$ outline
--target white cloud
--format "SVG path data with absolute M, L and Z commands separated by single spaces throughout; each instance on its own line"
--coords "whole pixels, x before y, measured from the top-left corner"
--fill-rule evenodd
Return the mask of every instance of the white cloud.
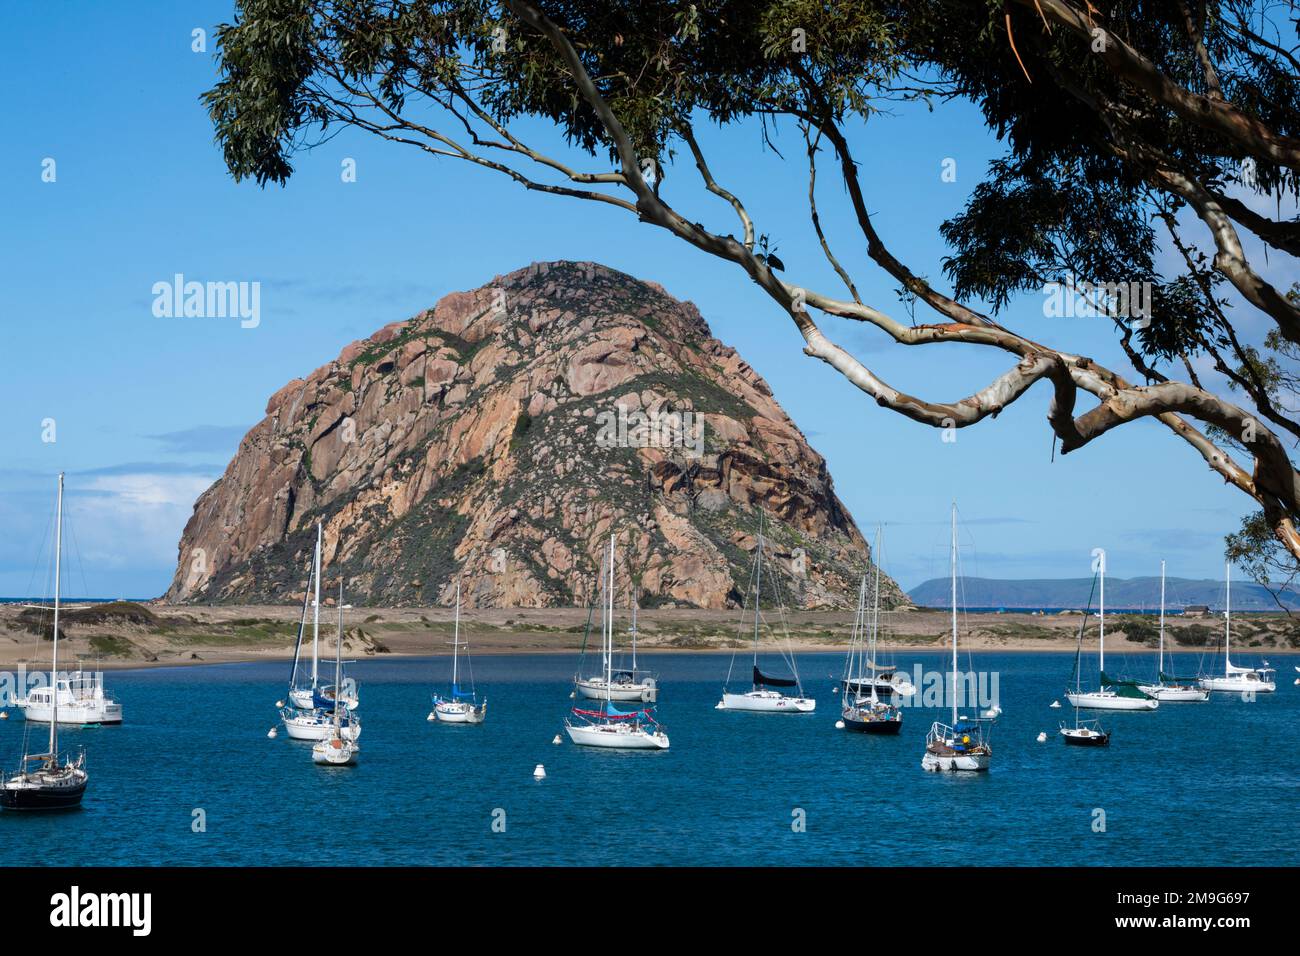
M 215 476 L 140 473 L 95 476 L 83 485 L 71 511 L 83 560 L 89 565 L 110 568 L 127 568 L 147 566 L 167 567 L 174 564 L 181 533 L 192 512 L 196 498 L 210 486 Z

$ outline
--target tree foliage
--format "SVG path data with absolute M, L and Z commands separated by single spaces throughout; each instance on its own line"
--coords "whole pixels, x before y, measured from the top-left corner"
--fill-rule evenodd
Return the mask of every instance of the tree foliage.
M 510 0 L 239 0 L 237 18 L 219 29 L 219 79 L 204 98 L 230 173 L 265 185 L 288 180 L 295 154 L 344 126 L 496 172 L 531 190 L 615 206 L 742 271 L 797 325 L 808 354 L 825 362 L 880 405 L 934 427 L 966 427 L 996 414 L 1040 381 L 1051 384 L 1048 424 L 1066 454 L 1139 417 L 1157 421 L 1259 507 L 1228 546 L 1255 571 L 1300 568 L 1300 482 L 1290 453 L 1300 429 L 1291 405 L 1300 382 L 1300 300 L 1270 283 L 1245 249 L 1262 246 L 1272 262 L 1300 255 L 1300 222 L 1283 214 L 1300 196 L 1300 67 L 1296 3 L 1189 0 L 1120 0 L 1103 12 L 1085 0 Z M 871 193 L 891 186 L 862 179 L 850 134 L 864 123 L 888 123 L 892 103 L 971 101 L 1006 149 L 940 234 L 951 251 L 941 264 L 950 294 L 896 257 L 870 217 Z M 766 236 L 793 231 L 793 224 L 756 225 L 743 200 L 717 181 L 693 131 L 706 123 L 755 122 L 765 141 L 779 122 L 801 133 L 805 156 L 783 157 L 806 178 L 810 230 L 845 289 L 837 295 L 785 272 Z M 866 323 L 906 347 L 964 341 L 1006 353 L 1015 364 L 985 388 L 960 400 L 937 401 L 903 393 L 823 334 L 818 314 Z M 1110 316 L 1131 370 L 1114 371 L 1064 347 L 1035 342 L 1002 323 L 1022 293 L 1077 281 L 1151 284 L 1150 314 Z M 830 168 L 858 229 L 852 247 L 894 279 L 907 303 L 928 308 L 932 322 L 900 321 L 884 305 L 862 302 L 853 276 L 822 229 L 816 198 L 817 172 Z M 518 130 L 541 119 L 594 165 L 589 172 L 531 147 Z M 704 189 L 730 208 L 732 230 L 689 220 L 672 203 L 692 189 Z

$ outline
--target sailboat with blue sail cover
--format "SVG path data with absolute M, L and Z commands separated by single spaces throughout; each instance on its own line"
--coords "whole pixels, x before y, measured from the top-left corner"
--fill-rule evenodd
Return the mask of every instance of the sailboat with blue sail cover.
M 566 733 L 575 745 L 613 749 L 664 750 L 669 749 L 669 737 L 655 717 L 653 705 L 624 710 L 616 706 L 612 697 L 612 674 L 615 578 L 614 574 L 615 540 L 611 534 L 607 562 L 602 562 L 600 596 L 602 612 L 602 656 L 605 668 L 604 681 L 606 696 L 595 705 L 575 704 L 565 722 Z
M 467 691 L 460 686 L 459 652 L 462 647 L 468 648 L 468 642 L 460 640 L 459 626 L 461 599 L 459 578 L 456 583 L 454 628 L 452 645 L 453 649 L 453 669 L 450 690 L 448 696 L 432 695 L 433 709 L 427 719 L 446 723 L 469 724 L 481 724 L 485 721 L 487 702 L 485 698 L 480 704 L 473 685 L 472 666 L 470 670 L 471 688 Z
M 949 694 L 951 701 L 951 725 L 935 720 L 926 738 L 926 747 L 921 763 L 922 770 L 936 772 L 983 772 L 989 769 L 992 756 L 990 740 L 992 721 L 980 718 L 970 718 L 959 714 L 958 625 L 958 572 L 957 515 L 955 501 L 951 513 L 951 630 L 952 658 Z
M 290 705 L 285 707 L 283 701 L 277 702 L 286 732 L 292 740 L 326 741 L 335 730 L 334 711 L 341 708 L 342 714 L 338 730 L 348 740 L 355 741 L 360 734 L 360 719 L 353 711 L 357 700 L 355 690 L 350 691 L 341 677 L 341 664 L 334 684 L 322 686 L 319 681 L 317 661 L 313 660 L 313 678 L 310 687 L 299 687 L 299 667 L 305 635 L 308 606 L 314 603 L 318 622 L 320 602 L 320 528 L 319 524 L 317 546 L 312 570 L 304 598 L 289 684 Z M 337 699 L 334 691 L 341 686 L 345 689 Z M 318 629 L 313 638 L 313 645 L 318 648 Z
M 300 624 L 299 643 L 296 649 L 289 693 L 290 702 L 296 707 L 306 710 L 322 707 L 332 708 L 337 690 L 337 684 L 324 684 L 320 682 L 319 668 L 322 546 L 323 524 L 318 522 L 313 562 L 306 594 L 311 595 L 314 584 L 314 594 L 311 601 L 313 611 L 311 679 L 309 685 L 303 686 L 299 684 L 299 654 L 305 626 L 307 601 L 305 596 L 303 620 Z M 356 710 L 359 700 L 354 683 L 349 687 L 345 687 L 340 702 L 349 710 Z

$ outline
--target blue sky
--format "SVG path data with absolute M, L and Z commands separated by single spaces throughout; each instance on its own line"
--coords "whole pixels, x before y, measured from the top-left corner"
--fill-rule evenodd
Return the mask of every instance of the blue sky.
M 296 161 L 297 173 L 285 190 L 231 182 L 198 97 L 215 79 L 212 55 L 191 52 L 192 32 L 231 18 L 229 2 L 29 5 L 9 8 L 0 42 L 0 72 L 9 91 L 0 184 L 6 227 L 0 231 L 0 309 L 6 356 L 0 423 L 0 595 L 29 594 L 49 520 L 56 471 L 68 471 L 68 518 L 78 546 L 70 592 L 152 597 L 170 582 L 179 535 L 196 496 L 222 472 L 244 431 L 262 417 L 267 398 L 284 383 L 333 358 L 345 343 L 533 260 L 590 259 L 663 284 L 674 296 L 695 301 L 719 338 L 739 349 L 828 461 L 840 495 L 866 533 L 879 520 L 887 524 L 887 568 L 906 588 L 946 571 L 947 502 L 955 497 L 965 521 L 966 573 L 998 577 L 1087 576 L 1092 547 L 1107 546 L 1112 575 L 1152 575 L 1166 558 L 1171 575 L 1209 577 L 1221 574 L 1222 540 L 1250 504 L 1208 472 L 1193 451 L 1159 426 L 1139 421 L 1052 463 L 1045 383 L 993 421 L 959 432 L 956 442 L 877 407 L 821 363 L 805 357 L 793 326 L 740 272 L 612 209 L 528 193 L 494 174 L 346 132 Z M 934 114 L 907 108 L 852 133 L 877 228 L 899 258 L 943 287 L 936 225 L 959 210 L 998 147 L 965 105 L 947 105 Z M 807 223 L 805 163 L 796 130 L 780 129 L 778 145 L 790 162 L 762 149 L 755 126 L 701 134 L 716 177 L 745 200 L 761 231 L 771 234 L 794 281 L 839 294 Z M 897 347 L 869 329 L 828 319 L 825 330 L 898 388 L 937 400 L 965 396 L 1007 369 L 1007 357 L 964 346 Z M 258 281 L 262 285 L 260 325 L 245 330 L 236 319 L 156 318 L 151 286 L 178 273 L 203 281 Z M 818 181 L 823 222 L 867 302 L 902 316 L 892 281 L 865 259 L 829 164 Z M 1026 296 L 1003 319 L 1025 333 L 1126 370 L 1104 319 L 1045 319 L 1040 296 Z M 734 229 L 726 204 L 701 192 L 693 166 L 679 162 L 664 183 L 665 196 L 686 213 L 726 232 Z M 956 183 L 940 181 L 945 157 L 957 160 Z M 357 182 L 341 182 L 343 159 L 356 160 Z M 42 441 L 45 419 L 55 419 L 56 442 Z M 56 181 L 41 181 L 45 159 L 55 160 Z M 544 148 L 556 145 L 541 128 L 530 131 Z

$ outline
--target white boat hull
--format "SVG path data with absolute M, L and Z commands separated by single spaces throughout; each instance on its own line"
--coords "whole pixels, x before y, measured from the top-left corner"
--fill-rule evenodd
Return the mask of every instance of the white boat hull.
M 119 703 L 102 701 L 88 701 L 67 703 L 60 702 L 58 708 L 58 725 L 117 724 L 122 723 L 122 711 Z M 49 723 L 53 716 L 53 707 L 47 702 L 35 702 L 19 701 L 18 704 L 27 722 Z
M 469 724 L 480 724 L 484 721 L 486 709 L 486 702 L 477 708 L 468 703 L 456 702 L 452 703 L 439 701 L 434 708 L 433 715 L 437 721 L 446 723 Z
M 571 741 L 577 745 L 612 749 L 665 750 L 669 748 L 669 740 L 667 735 L 661 731 L 655 732 L 634 729 L 615 724 L 603 725 L 582 725 L 566 724 L 566 730 Z
M 1207 691 L 1197 687 L 1154 685 L 1140 685 L 1140 689 L 1158 701 L 1187 702 L 1199 702 L 1208 700 L 1209 695 Z
M 353 741 L 332 736 L 315 744 L 312 749 L 313 762 L 319 765 L 341 766 L 354 765 L 359 748 Z
M 312 718 L 309 711 L 301 715 L 285 716 L 283 722 L 290 739 L 312 741 L 324 741 L 333 734 L 333 719 L 317 720 Z M 359 737 L 360 729 L 359 723 L 352 721 L 341 727 L 341 735 L 345 740 L 354 741 Z
M 1121 711 L 1152 711 L 1158 708 L 1159 701 L 1149 698 L 1132 698 L 1105 691 L 1092 691 L 1079 693 L 1066 693 L 1067 698 L 1072 706 L 1081 709 Z
M 716 709 L 764 713 L 811 713 L 815 710 L 816 702 L 812 699 L 785 696 L 772 691 L 753 691 L 743 694 L 724 693 Z
M 603 678 L 591 678 L 575 680 L 575 689 L 580 696 L 587 699 L 602 700 L 606 699 L 623 702 L 634 701 L 652 703 L 657 701 L 657 688 L 653 679 L 647 679 L 640 684 L 614 683 L 607 689 Z
M 1253 679 L 1235 675 L 1222 677 L 1202 677 L 1198 682 L 1201 688 L 1207 691 L 1239 693 L 1271 693 L 1276 691 L 1276 682 Z
M 970 772 L 987 771 L 989 767 L 991 754 L 968 754 L 938 755 L 927 751 L 923 756 L 921 765 L 924 770 L 938 772 L 961 771 Z

